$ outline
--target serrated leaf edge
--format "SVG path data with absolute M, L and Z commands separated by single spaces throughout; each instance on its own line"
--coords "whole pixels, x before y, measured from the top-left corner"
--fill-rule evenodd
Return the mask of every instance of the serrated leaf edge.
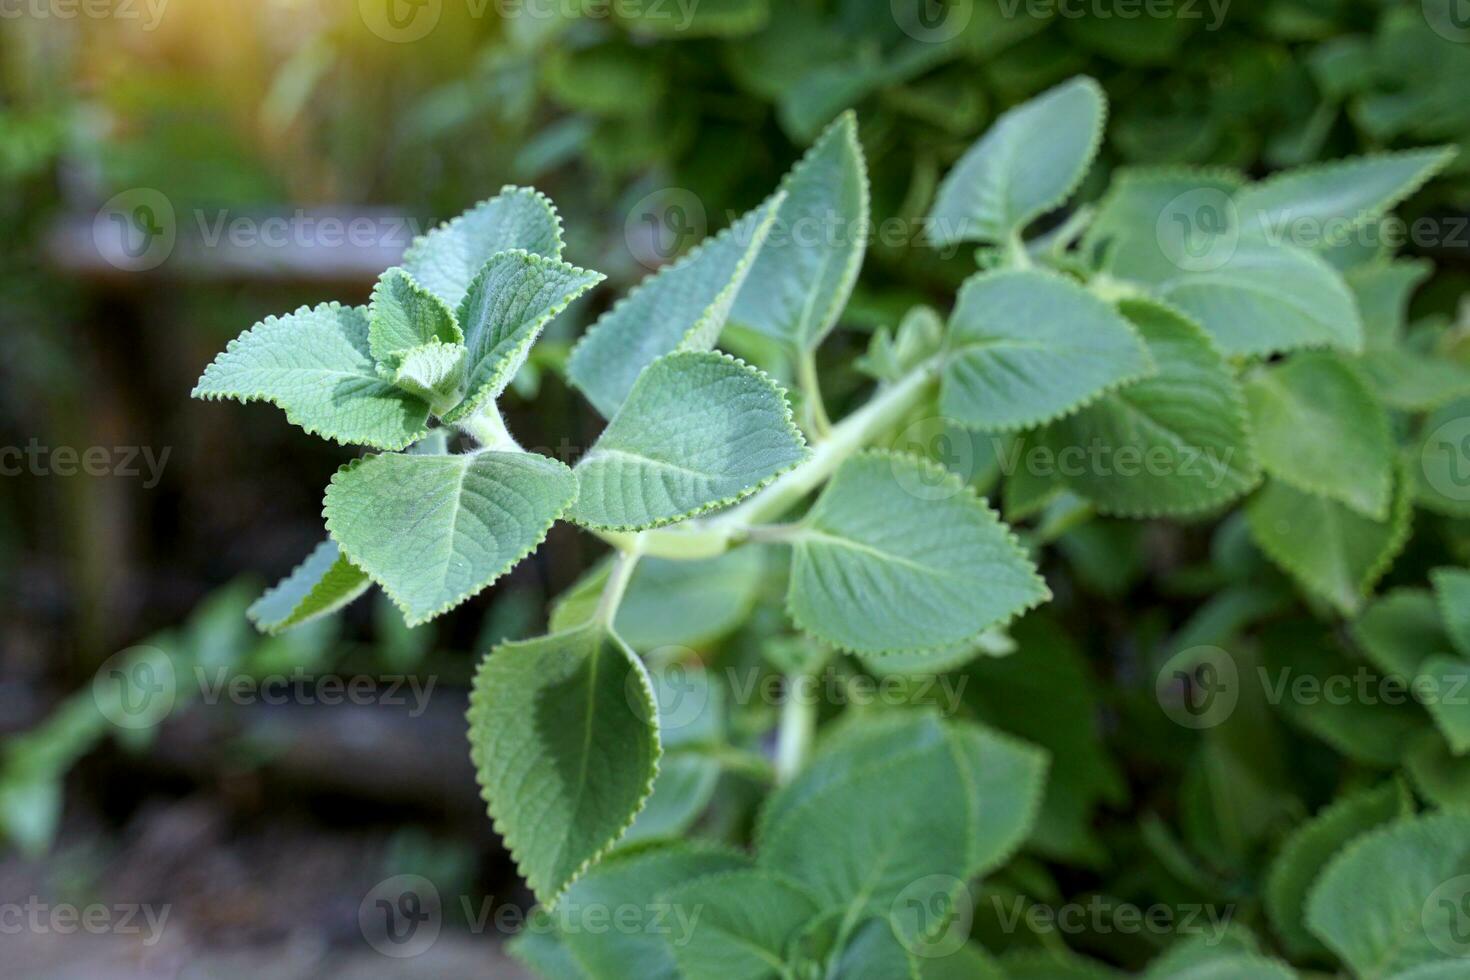
M 560 215 L 550 197 L 535 188 L 505 183 L 495 195 L 477 202 L 456 216 L 441 223 L 423 234 L 416 236 L 405 250 L 400 264 L 409 262 L 417 258 L 417 253 L 432 236 L 454 230 L 471 215 L 487 205 L 513 194 L 528 195 L 537 203 L 541 204 L 552 219 L 555 230 L 555 238 L 558 259 L 565 247 L 564 229 Z
M 286 582 L 306 567 L 315 553 L 315 547 L 289 572 L 280 578 L 276 584 L 266 589 L 246 610 L 246 617 L 259 631 L 271 636 L 280 635 L 292 628 L 334 613 L 359 598 L 373 583 L 369 575 L 341 554 L 339 545 L 339 557 L 365 576 L 363 586 L 350 596 L 303 619 L 293 619 L 301 604 L 294 605 L 290 615 L 281 620 L 263 623 L 257 610 L 273 596 L 282 590 Z

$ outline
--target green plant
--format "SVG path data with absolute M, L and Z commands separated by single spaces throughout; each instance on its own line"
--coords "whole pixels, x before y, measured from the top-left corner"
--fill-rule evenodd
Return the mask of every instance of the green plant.
M 868 401 L 832 420 L 814 355 L 844 313 L 870 232 L 866 166 L 851 113 L 832 123 L 771 198 L 608 309 L 570 355 L 566 377 L 609 422 L 574 466 L 520 448 L 496 406 L 545 324 L 600 277 L 562 262 L 560 224 L 545 197 L 513 188 L 417 241 L 363 309 L 323 306 L 257 324 L 204 371 L 196 396 L 271 401 L 308 432 L 383 451 L 344 465 L 325 492 L 328 540 L 251 611 L 268 632 L 329 614 L 378 583 L 413 624 L 435 618 L 487 588 L 565 518 L 611 545 L 611 556 L 554 604 L 547 636 L 497 646 L 480 665 L 469 709 L 471 750 L 492 818 L 544 909 L 515 948 L 549 976 L 1110 976 L 1043 931 L 977 913 L 976 895 L 1056 904 L 1066 893 L 1047 863 L 1101 871 L 1127 853 L 1141 864 L 1093 886 L 1178 903 L 1197 900 L 1269 916 L 1271 932 L 1232 929 L 1172 945 L 1146 976 L 1294 976 L 1260 939 L 1300 964 L 1339 964 L 1361 976 L 1452 976 L 1459 911 L 1424 903 L 1469 870 L 1470 819 L 1459 813 L 1470 728 L 1449 702 L 1402 710 L 1275 701 L 1256 664 L 1330 675 L 1362 651 L 1383 672 L 1450 683 L 1467 669 L 1465 572 L 1436 572 L 1439 605 L 1424 591 L 1365 600 L 1410 540 L 1412 511 L 1466 513 L 1433 468 L 1461 461 L 1436 441 L 1470 384 L 1447 323 L 1405 324 L 1408 293 L 1427 270 L 1389 256 L 1372 231 L 1454 155 L 1438 149 L 1371 156 L 1252 181 L 1228 170 L 1120 171 L 1104 198 L 1031 233 L 1072 198 L 1094 162 L 1107 114 L 1100 86 L 1079 77 L 1003 115 L 942 183 L 925 231 L 934 246 L 976 245 L 979 265 L 946 318 L 921 307 L 873 338 L 859 366 L 880 382 Z M 1102 690 L 1062 630 L 1035 609 L 1053 596 L 1036 568 L 1052 542 L 1064 556 L 1062 606 L 1075 589 L 1125 594 L 1137 578 L 1137 526 L 1114 518 L 1167 518 L 1180 543 L 1205 530 L 1210 561 L 1169 570 L 1175 595 L 1213 595 L 1177 630 L 1141 611 L 1128 636 L 1155 671 L 1118 671 L 1116 692 Z M 1095 720 L 1104 699 L 1125 722 L 1112 736 L 1145 766 L 1179 773 L 1178 836 L 1153 808 L 1099 840 L 1097 811 L 1129 791 Z M 796 381 L 795 402 L 764 372 L 713 350 L 728 322 L 768 338 Z M 833 676 L 845 698 L 882 681 L 893 705 L 833 712 L 794 692 Z M 1409 768 L 1436 813 L 1417 817 L 1403 788 L 1382 779 L 1408 738 L 1424 739 Z M 1293 789 L 1281 745 L 1308 752 L 1335 749 L 1311 790 Z M 975 681 L 940 713 L 922 707 L 944 677 Z M 1114 947 L 1094 933 L 1088 950 L 1136 966 L 1156 950 Z M 697 840 L 679 841 L 709 809 L 724 815 Z M 1441 630 L 1453 655 L 1414 660 Z M 771 677 L 786 695 L 761 705 L 754 686 Z M 1014 534 L 976 491 L 994 496 L 1025 535 Z M 586 916 L 630 910 L 610 935 Z M 1277 715 L 1307 736 L 1308 750 L 1278 731 Z M 1342 790 L 1342 801 L 1308 822 L 1301 815 Z M 1322 626 L 1355 622 L 1348 647 Z M 992 931 L 999 960 L 972 942 Z M 1275 860 L 1273 844 L 1300 823 Z

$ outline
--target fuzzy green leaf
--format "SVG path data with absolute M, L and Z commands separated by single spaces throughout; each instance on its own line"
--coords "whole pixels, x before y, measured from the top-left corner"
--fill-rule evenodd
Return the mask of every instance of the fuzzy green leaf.
M 1414 291 L 1433 271 L 1433 265 L 1425 261 L 1376 261 L 1350 270 L 1343 275 L 1360 308 L 1364 325 L 1366 346 L 1369 351 L 1392 349 L 1401 339 L 1407 319 L 1410 297 Z
M 472 759 L 495 826 L 539 901 L 548 907 L 627 830 L 648 797 L 657 771 L 660 752 L 656 705 L 646 671 L 623 642 L 596 623 L 577 630 L 498 647 L 483 661 L 475 679 L 469 714 Z
M 337 472 L 326 492 L 324 508 L 328 529 L 348 557 L 380 584 L 404 613 L 411 626 L 428 621 L 475 595 L 531 552 L 577 496 L 577 481 L 568 468 L 554 460 L 528 453 L 486 452 L 461 455 L 379 455 L 352 462 Z
M 1267 473 L 1300 490 L 1333 498 L 1370 518 L 1384 520 L 1391 502 L 1396 452 L 1387 414 L 1359 376 L 1337 359 L 1328 355 L 1300 354 L 1283 363 L 1258 372 L 1245 385 L 1260 465 Z
M 1309 895 L 1306 922 L 1311 931 L 1342 959 L 1353 975 L 1369 980 L 1396 977 L 1415 967 L 1465 953 L 1463 897 L 1465 889 L 1454 890 L 1454 880 L 1470 874 L 1470 815 L 1433 814 L 1399 820 L 1357 839 L 1328 865 Z
M 1405 791 L 1398 783 L 1389 782 L 1377 788 L 1342 797 L 1296 828 L 1283 844 L 1270 869 L 1264 888 L 1265 907 L 1273 927 L 1289 951 L 1298 956 L 1311 955 L 1321 946 L 1307 929 L 1304 921 L 1306 900 L 1312 886 L 1330 859 L 1354 838 L 1411 811 Z
M 796 625 L 820 639 L 856 653 L 878 653 L 939 647 L 975 640 L 982 632 L 1046 600 L 1050 594 L 1031 562 L 993 511 L 957 478 L 927 460 L 885 453 L 865 453 L 846 462 L 836 473 L 795 536 L 788 606 Z
M 766 980 L 783 975 L 788 945 L 796 932 L 811 921 L 818 912 L 817 902 L 803 887 L 770 871 L 752 869 L 731 871 L 699 878 L 664 893 L 658 899 L 673 905 L 675 917 L 683 910 L 695 923 L 690 936 L 671 941 L 674 956 L 686 980 Z
M 1353 637 L 1374 666 L 1388 675 L 1409 681 L 1418 674 L 1425 658 L 1435 652 L 1449 648 L 1449 643 L 1434 598 L 1426 589 L 1396 589 L 1380 597 L 1370 604 L 1352 626 Z
M 462 345 L 433 340 L 423 345 L 399 353 L 393 359 L 395 365 L 392 376 L 395 385 L 418 396 L 430 404 L 438 414 L 443 414 L 447 406 L 455 404 L 459 399 L 463 382 L 466 350 Z
M 260 631 L 273 634 L 336 612 L 360 596 L 371 584 L 368 576 L 341 555 L 337 543 L 329 539 L 319 544 L 303 562 L 288 576 L 261 596 L 247 611 L 247 615 Z
M 1005 112 L 957 164 L 941 184 L 928 224 L 929 241 L 938 246 L 968 241 L 1006 243 L 1036 217 L 1063 204 L 1083 179 L 1100 145 L 1107 102 L 1100 86 L 1090 78 L 1079 76 Z
M 1260 475 L 1248 435 L 1243 395 L 1228 366 L 1198 326 L 1171 309 L 1151 301 L 1133 300 L 1120 304 L 1120 311 L 1141 331 L 1156 366 L 1156 374 L 1111 393 L 1080 412 L 1049 427 L 1041 438 L 1051 451 L 1057 475 L 1077 494 L 1092 502 L 1104 513 L 1133 517 L 1192 514 L 1216 508 L 1252 489 Z
M 981 273 L 969 279 L 962 288 L 950 320 L 942 375 L 941 412 L 965 425 L 992 431 L 1029 428 L 1074 412 L 1112 389 L 1151 374 L 1154 367 L 1145 345 L 1135 329 L 1108 304 L 1072 281 L 1055 274 L 1032 269 Z
M 502 252 L 491 257 L 475 277 L 457 311 L 457 318 L 464 331 L 468 348 L 466 398 L 445 420 L 452 423 L 475 413 L 487 402 L 498 398 L 519 371 L 542 330 L 574 300 L 606 278 L 599 273 L 581 269 L 558 260 L 518 250 Z
M 405 448 L 427 433 L 428 404 L 378 375 L 369 347 L 369 326 L 366 310 L 331 303 L 264 320 L 232 342 L 204 372 L 192 394 L 195 398 L 270 402 L 285 411 L 288 420 L 306 431 L 344 444 L 394 450 Z
M 676 351 L 705 351 L 714 346 L 742 286 L 771 229 L 785 196 L 779 193 L 711 240 L 649 277 L 597 321 L 573 351 L 567 366 L 568 377 L 605 417 L 611 418 L 627 397 L 641 372 L 658 358 Z
M 636 530 L 672 523 L 743 498 L 803 459 L 807 453 L 782 392 L 763 373 L 721 353 L 687 352 L 667 355 L 654 362 L 641 376 L 597 442 L 576 466 L 581 493 L 570 517 L 578 523 L 599 529 Z
M 1101 257 L 1103 270 L 1117 278 L 1155 284 L 1174 279 L 1184 271 L 1207 266 L 1220 255 L 1235 220 L 1230 198 L 1244 181 L 1237 173 L 1221 169 L 1123 168 L 1114 173 L 1112 182 L 1083 240 L 1084 253 Z
M 1465 657 L 1470 657 L 1470 570 L 1457 568 L 1442 568 L 1431 571 L 1431 579 L 1445 629 L 1455 650 Z
M 786 196 L 775 217 L 772 233 L 755 259 L 730 313 L 731 321 L 773 338 L 794 352 L 814 350 L 835 325 L 851 293 L 866 250 L 869 220 L 869 190 L 866 166 L 858 140 L 856 116 L 847 112 L 830 127 L 781 183 Z
M 1420 673 L 1415 680 L 1415 689 L 1454 754 L 1462 756 L 1470 752 L 1470 661 L 1457 657 L 1438 655 L 1429 657 L 1422 665 Z
M 374 359 L 380 366 L 395 368 L 407 352 L 432 343 L 453 346 L 463 342 L 463 334 L 450 308 L 439 297 L 417 282 L 402 268 L 393 268 L 383 274 L 374 289 L 369 310 L 369 344 Z
M 1252 536 L 1263 552 L 1307 588 L 1325 599 L 1345 615 L 1354 615 L 1377 580 L 1383 575 L 1406 543 L 1410 529 L 1411 509 L 1404 480 L 1400 478 L 1387 520 L 1374 521 L 1328 498 L 1304 493 L 1278 481 L 1270 481 L 1245 509 Z
M 495 253 L 516 249 L 553 259 L 560 258 L 562 247 L 561 223 L 553 205 L 545 195 L 527 188 L 505 187 L 498 196 L 482 203 L 415 240 L 404 254 L 402 265 L 416 280 L 438 296 L 451 309 L 457 308 L 464 298 L 472 281 Z

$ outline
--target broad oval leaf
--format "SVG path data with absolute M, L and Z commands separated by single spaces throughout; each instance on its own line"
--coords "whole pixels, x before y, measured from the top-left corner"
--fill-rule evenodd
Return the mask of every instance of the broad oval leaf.
M 1453 890 L 1453 881 L 1470 874 L 1470 814 L 1432 814 L 1400 820 L 1360 837 L 1329 864 L 1308 896 L 1306 921 L 1309 929 L 1340 957 L 1353 974 L 1366 978 L 1388 978 L 1465 951 L 1462 903 L 1464 889 Z M 1440 902 L 1435 900 L 1446 883 L 1452 886 Z
M 1068 81 L 1003 114 L 981 140 L 968 151 L 942 183 L 927 224 L 930 241 L 938 246 L 968 241 L 1005 243 L 1035 218 L 1065 202 L 1083 179 L 1100 145 L 1107 102 L 1099 84 L 1085 76 Z
M 503 645 L 488 654 L 476 675 L 468 716 L 472 759 L 495 826 L 539 902 L 552 907 L 570 884 L 617 842 L 646 802 L 657 774 L 660 749 L 656 709 L 651 685 L 640 661 L 620 640 L 597 623 L 577 630 Z
M 1449 644 L 1435 600 L 1428 590 L 1399 588 L 1386 593 L 1369 605 L 1352 625 L 1353 638 L 1369 660 L 1384 674 L 1403 680 L 1411 680 L 1418 674 L 1425 658 L 1438 651 L 1449 649 Z
M 737 295 L 763 245 L 785 197 L 780 192 L 715 237 L 708 240 L 676 262 L 651 275 L 599 319 L 575 347 L 567 364 L 568 378 L 605 417 L 612 418 L 645 368 L 655 360 L 674 351 L 706 351 L 715 345 Z
M 319 544 L 293 572 L 265 593 L 247 609 L 247 615 L 260 631 L 274 634 L 336 612 L 360 596 L 371 584 L 369 577 L 344 557 L 335 541 L 329 539 Z
M 472 281 L 491 257 L 497 253 L 515 249 L 554 259 L 560 258 L 563 246 L 560 220 L 549 198 L 535 190 L 506 186 L 499 194 L 416 239 L 405 252 L 402 265 L 415 279 L 435 294 L 451 309 L 458 308 Z
M 743 869 L 714 874 L 685 883 L 657 897 L 672 906 L 674 917 L 694 923 L 688 936 L 668 937 L 675 958 L 686 980 L 766 980 L 783 975 L 790 941 L 818 914 L 818 903 L 803 887 L 772 870 Z
M 1192 514 L 1216 508 L 1242 495 L 1260 480 L 1246 425 L 1244 397 L 1227 364 L 1198 326 L 1166 306 L 1142 299 L 1120 303 L 1120 311 L 1141 331 L 1156 366 L 1156 374 L 1118 390 L 1045 430 L 1041 440 L 1050 454 L 1043 459 L 1074 492 L 1091 501 L 1104 513 L 1133 517 Z
M 786 196 L 775 217 L 772 232 L 753 263 L 730 313 L 732 322 L 758 331 L 783 343 L 792 353 L 815 349 L 834 326 L 849 297 L 863 261 L 869 230 L 869 188 L 866 164 L 858 141 L 856 116 L 849 112 L 840 117 L 819 139 L 780 185 Z
M 585 526 L 615 530 L 638 530 L 671 523 L 743 498 L 802 460 L 807 452 L 783 394 L 766 375 L 726 355 L 709 351 L 670 354 L 656 361 L 642 375 L 599 439 L 575 469 L 582 490 L 570 518 Z
M 497 253 L 478 271 L 456 313 L 464 332 L 467 355 L 466 399 L 445 417 L 451 424 L 478 411 L 485 403 L 498 398 L 519 371 L 542 330 L 573 301 L 606 278 L 599 273 L 581 269 L 561 261 L 520 250 Z
M 373 291 L 369 311 L 369 341 L 372 355 L 381 367 L 395 368 L 404 353 L 435 342 L 444 345 L 458 345 L 463 339 L 463 334 L 450 307 L 401 268 L 392 268 L 380 277 Z
M 798 626 L 820 639 L 855 653 L 879 653 L 940 647 L 977 639 L 984 631 L 1048 599 L 1050 593 L 1014 537 L 993 511 L 956 477 L 931 462 L 908 456 L 871 452 L 852 458 L 839 469 L 796 533 L 787 607 Z
M 577 481 L 565 464 L 529 453 L 483 451 L 464 455 L 380 455 L 354 461 L 337 472 L 326 491 L 324 509 L 328 530 L 347 556 L 376 581 L 404 612 L 410 626 L 428 621 L 475 595 L 533 551 L 577 496 Z
M 403 449 L 426 434 L 429 406 L 421 399 L 392 385 L 378 374 L 369 346 L 369 323 L 366 310 L 329 303 L 280 317 L 269 317 L 237 338 L 207 367 L 191 395 L 203 399 L 232 399 L 242 402 L 267 401 L 282 409 L 290 422 L 313 434 L 345 444 L 392 450 Z
M 979 273 L 963 285 L 949 324 L 943 364 L 940 404 L 942 413 L 968 426 L 996 431 L 1029 428 L 1076 411 L 1109 390 L 1152 373 L 1152 360 L 1138 332 L 1110 305 L 1071 280 L 1052 273 L 1032 269 Z
M 1388 415 L 1359 376 L 1333 356 L 1306 353 L 1255 373 L 1244 385 L 1261 469 L 1302 491 L 1330 497 L 1377 521 L 1386 518 L 1391 500 L 1396 456 Z
M 1470 569 L 1456 568 L 1439 568 L 1431 571 L 1430 575 L 1438 605 L 1446 631 L 1455 650 L 1463 656 L 1470 657 Z
M 1183 271 L 1212 262 L 1239 237 L 1232 197 L 1245 180 L 1236 172 L 1220 168 L 1203 169 L 1130 167 L 1117 170 L 1082 241 L 1085 256 L 1100 262 L 1102 270 L 1116 278 L 1151 284 L 1161 283 L 1179 276 Z

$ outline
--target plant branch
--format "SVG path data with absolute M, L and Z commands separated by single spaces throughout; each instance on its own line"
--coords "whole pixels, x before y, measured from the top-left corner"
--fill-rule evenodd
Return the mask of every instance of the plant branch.
M 803 395 L 804 428 L 814 440 L 825 440 L 831 434 L 831 423 L 821 391 L 819 379 L 816 368 L 814 351 L 808 349 L 802 351 L 796 359 L 798 382 Z
M 601 595 L 592 620 L 604 627 L 610 628 L 620 606 L 633 573 L 641 556 L 638 546 L 641 542 L 636 534 L 633 538 L 633 547 L 619 550 L 614 557 L 607 581 Z

